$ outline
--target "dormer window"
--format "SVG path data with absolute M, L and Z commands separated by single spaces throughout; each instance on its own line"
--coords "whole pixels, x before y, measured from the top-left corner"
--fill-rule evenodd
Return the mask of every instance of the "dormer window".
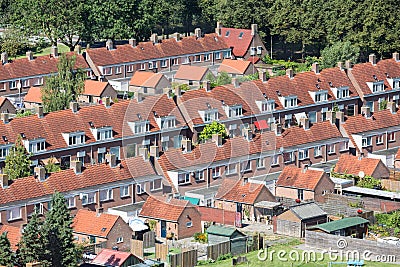
M 148 69 L 152 69 L 157 68 L 157 62 L 155 61 L 150 61 L 148 64 Z
M 6 157 L 7 156 L 8 156 L 10 149 L 13 146 L 10 144 L 6 145 L 4 145 L 0 146 L 0 158 L 2 159 Z
M 269 99 L 271 100 L 268 100 L 256 101 L 256 103 L 261 112 L 270 112 L 275 110 L 275 100 Z
M 71 146 L 83 144 L 85 143 L 85 132 L 81 131 L 76 131 L 78 132 L 66 133 L 62 133 L 64 139 L 68 145 L 69 146 Z
M 392 89 L 396 90 L 400 89 L 400 77 L 396 77 L 398 78 L 387 78 L 388 81 L 392 88 Z
M 229 118 L 236 117 L 238 117 L 242 115 L 243 111 L 242 106 L 241 104 L 236 104 L 238 105 L 228 106 L 229 105 L 224 106 L 224 109 L 226 113 Z
M 383 80 L 377 81 L 379 80 L 372 82 L 367 82 L 368 87 L 370 88 L 373 93 L 381 92 L 384 91 L 384 82 Z
M 176 117 L 174 116 L 163 116 L 165 117 L 160 117 L 156 118 L 157 125 L 158 125 L 160 129 L 167 129 L 174 128 L 176 125 Z
M 28 152 L 31 153 L 36 153 L 45 151 L 45 139 L 43 138 L 36 138 L 38 139 L 28 140 L 24 140 L 24 145 Z
M 349 87 L 347 86 L 344 86 L 336 88 L 331 88 L 331 89 L 338 100 L 339 99 L 345 98 L 349 97 Z
M 143 120 L 141 121 L 131 122 L 127 123 L 130 124 L 132 129 L 134 133 L 135 134 L 139 134 L 144 133 L 149 131 L 150 127 L 150 122 L 147 120 Z
M 112 127 L 110 126 L 104 126 L 106 127 L 96 128 L 92 128 L 91 130 L 93 134 L 95 137 L 96 141 L 111 139 L 113 138 L 112 131 Z
M 321 91 L 314 92 L 310 92 L 311 95 L 314 95 L 314 100 L 316 103 L 321 102 L 327 101 L 328 99 L 328 91 L 326 90 L 319 90 Z
M 298 106 L 297 105 L 297 101 L 298 102 L 297 96 L 288 96 L 286 97 L 281 97 L 281 101 L 282 101 L 285 108 L 289 108 Z
M 202 118 L 204 122 L 211 122 L 217 120 L 218 120 L 218 109 L 207 109 L 209 110 L 199 111 L 200 115 Z

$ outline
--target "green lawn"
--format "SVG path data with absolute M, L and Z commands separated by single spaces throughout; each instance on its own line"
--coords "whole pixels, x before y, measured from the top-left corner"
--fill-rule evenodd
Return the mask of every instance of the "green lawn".
M 270 253 L 272 249 L 276 251 L 275 252 L 273 260 L 271 262 L 270 258 L 264 261 L 259 260 L 257 256 L 258 252 L 256 251 L 248 253 L 246 256 L 249 261 L 248 263 L 244 263 L 238 266 L 260 267 L 263 266 L 285 267 L 289 266 L 292 267 L 303 266 L 301 267 L 324 266 L 328 266 L 329 261 L 329 255 L 325 254 L 325 259 L 322 261 L 309 262 L 309 263 L 298 261 L 291 261 L 288 252 L 294 250 L 298 251 L 301 258 L 302 250 L 294 249 L 292 245 L 284 244 L 286 245 L 279 245 L 273 246 L 268 249 Z M 228 259 L 214 263 L 209 263 L 205 266 L 224 267 L 232 267 L 232 259 Z M 374 262 L 365 262 L 363 266 L 369 267 L 398 266 L 400 265 L 393 264 Z M 280 250 L 286 251 L 287 254 L 282 258 L 289 259 L 286 261 L 279 261 L 277 254 Z M 334 266 L 347 266 L 347 264 L 335 264 Z M 321 254 L 317 254 L 317 260 L 320 255 Z M 292 254 L 295 252 L 291 252 Z M 296 245 L 296 243 L 293 244 Z
M 51 52 L 51 46 L 46 48 L 44 48 L 40 53 L 34 52 L 34 56 L 38 56 L 49 55 Z M 60 44 L 57 44 L 58 49 L 58 53 L 62 53 L 69 52 L 69 48 L 66 45 L 62 44 L 58 43 Z M 27 55 L 21 55 L 17 56 L 17 60 L 19 58 L 23 58 Z

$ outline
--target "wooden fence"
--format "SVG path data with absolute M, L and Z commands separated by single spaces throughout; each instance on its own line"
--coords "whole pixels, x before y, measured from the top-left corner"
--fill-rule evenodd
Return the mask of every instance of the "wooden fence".
M 155 246 L 155 251 L 156 259 L 160 259 L 162 261 L 167 261 L 167 256 L 169 251 L 168 250 L 168 245 L 159 243 L 156 243 Z
M 146 248 L 154 247 L 155 245 L 155 232 L 151 231 L 149 231 L 143 234 L 143 247 Z
M 210 259 L 217 260 L 217 258 L 221 255 L 227 254 L 231 252 L 231 243 L 230 241 L 226 241 L 218 244 L 211 245 L 207 247 L 207 258 Z
M 197 249 L 193 249 L 195 250 L 190 250 L 182 252 L 178 254 L 170 254 L 169 257 L 169 262 L 171 267 L 176 267 L 180 266 L 188 267 L 192 267 L 196 266 L 197 263 L 198 253 Z
M 143 241 L 139 240 L 133 240 L 135 239 L 131 240 L 131 252 L 132 254 L 141 258 L 143 258 L 144 254 Z

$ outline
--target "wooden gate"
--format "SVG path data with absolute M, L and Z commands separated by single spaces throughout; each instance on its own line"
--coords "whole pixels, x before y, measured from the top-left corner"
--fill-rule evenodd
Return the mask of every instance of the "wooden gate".
M 143 247 L 145 248 L 154 247 L 155 245 L 155 232 L 151 231 L 144 233 L 143 236 Z
M 155 245 L 155 249 L 156 259 L 160 259 L 161 261 L 165 261 L 167 260 L 168 250 L 168 245 L 164 244 L 156 243 Z
M 183 253 L 169 255 L 169 262 L 171 267 L 176 267 L 181 266 L 188 267 L 192 267 L 196 266 L 197 263 L 198 253 L 197 249 L 193 249 L 195 250 L 190 250 L 182 252 Z
M 131 240 L 131 252 L 132 254 L 141 258 L 143 258 L 144 254 L 143 241 L 139 240 Z

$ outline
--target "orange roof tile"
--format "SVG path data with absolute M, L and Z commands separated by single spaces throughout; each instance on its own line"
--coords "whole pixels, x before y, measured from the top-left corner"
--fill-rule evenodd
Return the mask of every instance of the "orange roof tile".
M 230 225 L 235 225 L 235 213 L 234 211 L 224 210 L 221 209 L 202 206 L 196 206 L 196 209 L 200 212 L 201 216 L 201 221 L 206 222 L 213 222 L 221 224 Z
M 143 71 L 136 71 L 132 77 L 129 84 L 133 86 L 140 86 L 152 88 L 155 88 L 158 84 L 163 76 L 163 74 Z
M 7 99 L 4 97 L 0 97 L 0 106 L 4 105 L 3 104 Z
M 224 59 L 221 64 L 218 70 L 218 72 L 224 72 L 222 71 L 232 74 L 241 74 L 241 75 L 245 74 L 246 70 L 250 67 L 252 63 L 249 61 L 242 60 L 238 60 Z
M 371 131 L 381 129 L 392 127 L 400 125 L 400 112 L 394 113 L 390 113 L 392 112 L 388 109 L 385 110 L 375 111 L 371 117 L 367 118 L 361 114 L 354 116 L 349 116 L 342 125 L 348 134 L 354 134 Z
M 24 97 L 24 102 L 36 103 L 40 104 L 42 103 L 42 99 L 41 88 L 39 87 L 32 87 L 28 90 L 27 94 Z
M 102 249 L 98 255 L 91 261 L 91 264 L 93 264 L 97 266 L 123 266 L 126 260 L 131 256 L 136 257 L 129 252 L 125 252 L 108 249 Z
M 203 67 L 187 65 L 181 65 L 177 71 L 174 77 L 174 79 L 187 80 L 199 81 L 203 80 L 208 70 L 208 68 L 207 67 Z
M 286 166 L 280 175 L 276 183 L 276 186 L 283 187 L 290 187 L 294 188 L 303 189 L 314 190 L 317 185 L 324 175 L 326 175 L 324 171 L 306 169 L 305 172 L 303 169 L 291 166 Z
M 108 82 L 103 82 L 95 80 L 85 80 L 84 85 L 84 90 L 83 95 L 88 95 L 99 96 L 99 98 L 107 86 L 108 84 Z
M 372 175 L 378 166 L 379 162 L 381 161 L 380 159 L 368 158 L 364 157 L 360 159 L 359 157 L 348 155 L 342 154 L 344 155 L 341 155 L 334 169 L 334 172 L 344 174 L 350 174 L 358 176 L 361 170 L 362 171 L 363 171 L 365 175 L 372 176 Z
M 253 39 L 253 37 L 251 34 L 251 30 L 247 29 L 224 28 L 223 28 L 221 30 L 221 36 L 225 42 L 226 42 L 229 47 L 233 47 L 233 54 L 237 57 L 244 57 L 248 50 Z M 241 38 L 240 34 L 242 34 Z
M 243 184 L 243 180 L 234 180 L 225 178 L 216 195 L 215 198 L 216 199 L 235 202 L 239 203 L 254 204 L 256 200 L 259 196 L 264 186 L 263 184 L 259 184 L 249 183 Z
M 163 197 L 149 196 L 143 206 L 139 216 L 150 218 L 166 220 L 167 221 L 172 221 L 176 222 L 179 218 L 183 212 L 185 208 L 190 207 L 195 208 L 189 201 L 176 199 L 173 198 L 168 201 L 167 199 Z
M 118 220 L 119 216 L 110 214 L 101 213 L 99 214 L 93 211 L 86 210 L 80 209 L 77 213 L 73 220 L 72 227 L 74 232 L 106 238 L 112 228 Z
M 22 236 L 21 232 L 21 228 L 8 225 L 2 225 L 0 229 L 0 234 L 2 234 L 5 232 L 7 233 L 7 237 L 10 242 L 11 248 L 14 252 L 15 251 L 18 249 L 18 246 L 17 246 L 20 241 Z

